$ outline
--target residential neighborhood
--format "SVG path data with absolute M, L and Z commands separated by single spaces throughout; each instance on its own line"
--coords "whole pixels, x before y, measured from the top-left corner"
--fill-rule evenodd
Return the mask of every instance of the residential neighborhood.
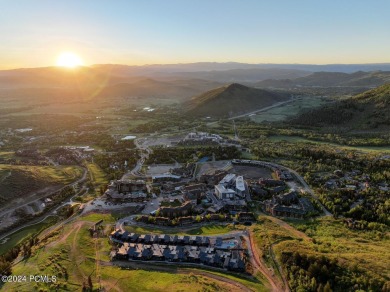
M 190 236 L 167 235 L 139 234 L 124 232 L 117 230 L 111 233 L 110 238 L 114 243 L 119 246 L 116 251 L 112 252 L 112 258 L 120 260 L 162 261 L 180 263 L 185 263 L 202 264 L 238 272 L 245 272 L 244 248 L 240 248 L 240 243 L 235 239 L 224 240 L 220 237 Z

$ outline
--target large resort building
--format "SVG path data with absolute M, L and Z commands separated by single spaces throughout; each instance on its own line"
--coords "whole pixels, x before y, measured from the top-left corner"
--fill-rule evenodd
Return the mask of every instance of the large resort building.
M 145 181 L 141 180 L 113 180 L 109 185 L 105 193 L 106 196 L 113 201 L 122 202 L 140 202 L 144 201 L 147 197 L 147 189 Z
M 236 174 L 228 173 L 215 187 L 215 193 L 216 197 L 220 200 L 219 204 L 220 208 L 228 212 L 233 212 L 245 210 L 247 209 L 247 202 L 250 198 L 249 191 L 247 184 L 242 176 L 237 176 Z
M 219 142 L 223 140 L 224 139 L 220 136 L 216 134 L 212 134 L 203 132 L 190 132 L 183 140 L 183 141 L 188 142 L 188 141 L 199 142 L 205 142 L 209 141 L 214 142 Z
M 215 186 L 215 193 L 217 197 L 221 200 L 230 199 L 230 200 L 241 199 L 245 198 L 248 192 L 248 188 L 245 181 L 244 180 L 243 176 L 237 176 L 234 174 L 229 173 Z

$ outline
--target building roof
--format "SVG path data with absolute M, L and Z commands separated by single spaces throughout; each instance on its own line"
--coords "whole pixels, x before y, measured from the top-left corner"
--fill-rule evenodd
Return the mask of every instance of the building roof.
M 244 181 L 243 176 L 237 176 L 236 181 L 236 189 L 240 191 L 245 191 L 245 185 Z
M 220 184 L 225 184 L 229 183 L 234 179 L 236 178 L 236 175 L 231 173 L 227 174 L 219 183 Z
M 215 188 L 221 193 L 228 194 L 236 194 L 236 192 L 235 191 L 231 189 L 227 189 L 224 185 L 220 184 L 216 185 L 215 184 Z
M 277 204 L 272 208 L 274 211 L 281 212 L 292 213 L 301 215 L 305 215 L 306 213 L 306 211 L 302 209 L 292 207 L 284 206 Z
M 168 178 L 177 179 L 177 180 L 181 179 L 181 176 L 170 174 L 162 174 L 160 175 L 156 175 L 152 176 L 152 179 L 155 180 L 155 179 Z

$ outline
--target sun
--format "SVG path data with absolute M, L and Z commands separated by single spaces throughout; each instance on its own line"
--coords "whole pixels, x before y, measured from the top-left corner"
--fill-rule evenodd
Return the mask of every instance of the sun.
M 83 62 L 81 58 L 77 55 L 71 52 L 63 52 L 58 56 L 56 64 L 60 67 L 74 68 L 83 65 Z

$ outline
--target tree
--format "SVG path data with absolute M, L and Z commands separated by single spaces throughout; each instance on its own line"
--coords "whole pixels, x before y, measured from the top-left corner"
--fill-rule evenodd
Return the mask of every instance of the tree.
M 88 277 L 88 285 L 90 290 L 92 291 L 93 289 L 93 285 L 92 280 L 90 274 Z
M 324 287 L 324 290 L 322 291 L 327 292 L 332 292 L 332 291 L 329 281 L 328 281 Z
M 317 292 L 323 292 L 324 290 L 322 283 L 320 283 L 317 289 Z
M 315 278 L 313 277 L 312 277 L 310 285 L 310 289 L 313 291 L 316 291 L 317 286 L 317 282 Z
M 4 260 L 0 258 L 0 268 L 1 274 L 6 275 L 10 275 L 12 270 L 12 263 L 7 261 L 2 261 Z

